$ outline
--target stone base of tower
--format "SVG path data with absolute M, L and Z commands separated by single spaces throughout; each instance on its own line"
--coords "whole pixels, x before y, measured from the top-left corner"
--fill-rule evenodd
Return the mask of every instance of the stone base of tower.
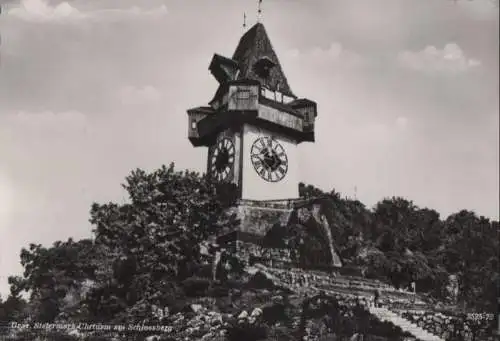
M 255 236 L 249 235 L 236 231 L 222 237 L 225 241 L 221 241 L 220 245 L 225 252 L 234 256 L 245 266 L 251 266 L 256 263 L 264 264 L 264 265 L 281 268 L 294 267 L 294 263 L 291 255 L 289 249 L 270 248 L 263 246 L 260 239 L 256 239 Z
M 242 200 L 238 201 L 236 205 L 231 209 L 236 215 L 240 222 L 239 226 L 237 230 L 244 233 L 260 237 L 264 237 L 269 230 L 276 224 L 286 225 L 288 223 L 290 216 L 297 204 L 304 200 L 298 199 L 289 199 L 285 200 L 278 200 L 260 201 Z
M 235 213 L 239 222 L 238 226 L 232 231 L 227 231 L 217 238 L 217 243 L 225 250 L 235 256 L 246 265 L 250 265 L 254 262 L 284 266 L 292 263 L 290 252 L 286 249 L 270 248 L 265 246 L 265 237 L 272 227 L 278 224 L 283 226 L 287 225 L 291 215 L 297 203 L 301 201 L 300 199 L 289 199 L 287 200 L 257 201 L 241 200 L 230 210 Z
M 292 254 L 295 250 L 291 250 L 282 246 L 276 246 L 276 236 L 271 236 L 267 233 L 274 227 L 288 227 L 296 223 L 304 222 L 312 218 L 319 222 L 315 225 L 324 227 L 319 221 L 318 212 L 322 204 L 315 199 L 290 199 L 275 201 L 257 201 L 241 200 L 230 210 L 238 216 L 239 224 L 235 229 L 224 233 L 217 238 L 217 244 L 228 253 L 233 254 L 246 265 L 251 265 L 256 262 L 276 267 L 299 267 L 297 256 Z M 332 259 L 338 258 L 337 262 L 330 260 L 324 260 L 313 265 L 325 270 L 342 268 L 342 263 L 336 252 L 332 250 L 335 254 Z

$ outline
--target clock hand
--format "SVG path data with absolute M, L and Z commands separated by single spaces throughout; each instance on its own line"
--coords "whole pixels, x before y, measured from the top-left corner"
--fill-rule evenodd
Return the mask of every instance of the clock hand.
M 278 168 L 282 163 L 281 159 L 275 154 L 274 157 L 274 164 L 275 168 Z
M 267 169 L 268 168 L 270 167 L 270 162 L 269 158 L 267 158 L 265 157 L 263 161 L 263 163 Z
M 273 152 L 272 157 L 272 168 L 274 169 L 276 169 L 280 166 L 281 162 L 277 156 L 276 153 Z
M 252 155 L 257 158 L 264 166 L 268 166 L 268 164 L 266 160 L 266 157 L 261 153 L 256 154 Z
M 272 151 L 272 141 L 269 137 L 267 147 L 267 149 L 268 152 L 271 156 L 272 154 L 271 155 Z

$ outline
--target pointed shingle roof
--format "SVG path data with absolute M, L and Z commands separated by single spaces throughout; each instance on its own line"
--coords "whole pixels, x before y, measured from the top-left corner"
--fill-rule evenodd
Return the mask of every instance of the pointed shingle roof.
M 289 96 L 296 97 L 293 93 L 289 85 L 286 77 L 284 73 L 264 27 L 263 23 L 257 23 L 243 35 L 233 55 L 232 59 L 238 63 L 240 71 L 238 79 L 247 79 L 258 80 L 262 84 L 273 90 L 278 90 L 284 94 Z M 270 62 L 275 65 L 270 69 L 268 77 L 262 77 L 256 71 L 254 65 L 260 60 L 266 63 Z

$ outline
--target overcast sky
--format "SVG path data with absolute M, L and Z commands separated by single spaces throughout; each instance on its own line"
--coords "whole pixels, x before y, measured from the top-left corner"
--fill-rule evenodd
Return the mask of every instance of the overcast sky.
M 187 138 L 187 108 L 208 104 L 218 85 L 207 69 L 213 53 L 231 56 L 242 33 L 243 12 L 247 11 L 248 25 L 255 23 L 257 1 L 83 0 L 60 2 L 42 0 L 0 1 L 4 3 L 0 26 L 0 292 L 5 298 L 7 275 L 20 273 L 19 251 L 33 241 L 47 245 L 58 239 L 90 237 L 89 210 L 92 202 L 125 201 L 120 185 L 131 170 L 138 167 L 151 171 L 174 160 L 178 167 L 204 171 L 207 150 L 192 147 Z M 302 181 L 352 197 L 356 185 L 358 198 L 370 207 L 385 196 L 404 196 L 420 206 L 437 209 L 444 217 L 465 207 L 482 215 L 498 218 L 499 196 L 499 125 L 498 90 L 499 55 L 498 10 L 490 0 L 461 1 L 435 0 L 263 0 L 263 20 L 294 93 L 318 102 L 317 143 L 300 145 Z

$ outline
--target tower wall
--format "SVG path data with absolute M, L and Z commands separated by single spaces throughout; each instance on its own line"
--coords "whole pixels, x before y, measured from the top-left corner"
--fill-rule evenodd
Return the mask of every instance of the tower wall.
M 242 163 L 242 182 L 241 186 L 242 192 L 242 199 L 253 200 L 278 200 L 299 198 L 298 187 L 299 180 L 298 171 L 298 147 L 296 142 L 287 137 L 249 124 L 244 124 L 242 134 L 243 134 Z M 286 153 L 288 161 L 288 169 L 286 175 L 281 181 L 275 182 L 270 182 L 262 179 L 255 170 L 250 157 L 250 151 L 255 140 L 264 136 L 273 136 L 283 147 Z

